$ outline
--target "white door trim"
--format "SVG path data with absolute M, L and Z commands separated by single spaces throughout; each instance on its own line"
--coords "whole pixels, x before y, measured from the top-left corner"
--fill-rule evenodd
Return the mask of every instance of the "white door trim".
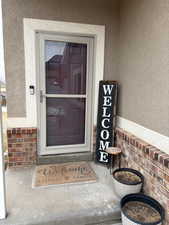
M 2 100 L 0 96 L 0 219 L 5 219 L 6 215 L 6 197 L 5 180 L 5 176 L 4 161 L 4 157 L 3 144 L 2 146 L 3 141 L 3 137 L 2 132 L 3 134 L 2 127 L 2 111 L 1 102 Z M 1 48 L 0 55 L 0 80 L 3 81 L 5 80 L 5 69 L 4 60 L 4 56 L 3 35 L 3 31 L 2 14 L 2 4 L 1 0 L 0 1 L 0 50 Z
M 36 87 L 37 83 L 36 78 L 36 50 L 35 45 L 36 35 L 36 31 L 53 32 L 57 32 L 65 34 L 68 33 L 75 34 L 73 35 L 91 36 L 95 38 L 95 47 L 94 70 L 94 78 L 95 76 L 94 86 L 95 90 L 94 91 L 94 123 L 96 126 L 97 116 L 97 105 L 98 97 L 99 81 L 103 80 L 104 64 L 104 59 L 105 37 L 105 26 L 101 25 L 94 25 L 75 23 L 65 22 L 46 20 L 33 19 L 29 18 L 24 18 L 23 25 L 24 23 L 24 39 L 25 61 L 25 76 L 26 98 L 26 117 L 16 118 L 8 118 L 8 127 L 37 127 L 37 101 L 38 93 L 35 93 L 35 95 L 30 95 L 29 85 L 33 85 Z
M 38 127 L 40 131 L 39 133 L 40 145 L 38 153 L 41 155 L 60 154 L 67 153 L 84 152 L 88 152 L 93 150 L 92 146 L 93 126 L 92 128 L 93 120 L 93 103 L 93 94 L 94 96 L 93 87 L 93 79 L 94 81 L 93 72 L 93 57 L 94 45 L 93 47 L 94 38 L 88 37 L 77 36 L 67 35 L 62 35 L 54 33 L 52 34 L 50 33 L 38 32 L 37 35 L 37 85 L 38 83 L 37 90 L 38 92 L 41 91 L 43 97 L 37 101 L 39 119 L 38 120 Z M 73 95 L 53 94 L 46 94 L 46 88 L 45 56 L 45 40 L 63 41 L 77 43 L 82 43 L 87 45 L 87 59 L 86 82 L 86 94 L 82 95 L 77 94 Z M 66 98 L 85 98 L 86 100 L 85 125 L 85 142 L 82 144 L 67 145 L 51 146 L 46 146 L 46 105 L 46 97 L 51 98 L 55 97 L 56 99 L 61 97 Z
M 0 219 L 4 219 L 6 216 L 6 197 L 5 180 L 5 176 L 4 172 L 5 174 L 4 165 L 4 159 L 3 142 L 3 137 L 2 132 L 3 134 L 2 127 L 2 110 L 1 103 L 2 99 L 0 99 L 0 200 L 1 198 L 0 203 Z

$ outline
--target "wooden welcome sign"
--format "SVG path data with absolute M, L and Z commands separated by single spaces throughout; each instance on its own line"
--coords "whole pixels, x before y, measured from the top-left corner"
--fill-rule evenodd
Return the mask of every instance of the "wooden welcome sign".
M 110 161 L 110 155 L 104 150 L 110 147 L 114 146 L 114 131 L 116 119 L 116 115 L 117 95 L 117 82 L 115 81 L 100 81 L 99 86 L 99 92 L 98 107 L 97 126 L 96 147 L 96 160 L 101 163 L 109 163 Z

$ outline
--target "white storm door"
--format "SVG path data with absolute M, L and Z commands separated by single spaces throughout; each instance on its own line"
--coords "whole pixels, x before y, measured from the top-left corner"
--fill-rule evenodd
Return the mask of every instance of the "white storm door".
M 39 59 L 39 70 L 38 74 L 39 84 L 39 111 L 38 113 L 40 129 L 40 143 L 39 147 L 40 151 L 40 155 L 56 154 L 91 151 L 92 142 L 92 100 L 93 78 L 93 73 L 92 69 L 93 65 L 93 38 L 87 37 L 73 36 L 38 33 L 37 38 L 39 47 L 39 51 L 38 55 Z

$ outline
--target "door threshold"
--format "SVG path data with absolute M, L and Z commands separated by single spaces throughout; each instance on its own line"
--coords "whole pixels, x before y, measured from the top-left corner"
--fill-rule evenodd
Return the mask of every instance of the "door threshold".
M 71 162 L 88 161 L 93 161 L 94 157 L 92 156 L 94 155 L 93 152 L 85 152 L 81 153 L 77 153 L 65 154 L 52 155 L 38 156 L 37 161 L 37 165 L 50 164 L 62 163 Z

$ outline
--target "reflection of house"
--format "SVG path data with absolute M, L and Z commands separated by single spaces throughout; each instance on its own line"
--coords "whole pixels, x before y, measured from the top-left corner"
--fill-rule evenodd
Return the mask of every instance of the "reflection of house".
M 51 59 L 46 62 L 46 70 L 47 78 L 48 78 L 46 86 L 47 86 L 47 92 L 50 93 L 54 93 L 61 94 L 66 92 L 70 94 L 72 93 L 75 94 L 83 94 L 85 93 L 85 89 L 86 67 L 86 60 L 87 62 L 86 47 L 88 47 L 84 44 L 80 44 L 68 43 L 67 45 L 66 43 L 63 53 L 63 55 L 54 55 Z

